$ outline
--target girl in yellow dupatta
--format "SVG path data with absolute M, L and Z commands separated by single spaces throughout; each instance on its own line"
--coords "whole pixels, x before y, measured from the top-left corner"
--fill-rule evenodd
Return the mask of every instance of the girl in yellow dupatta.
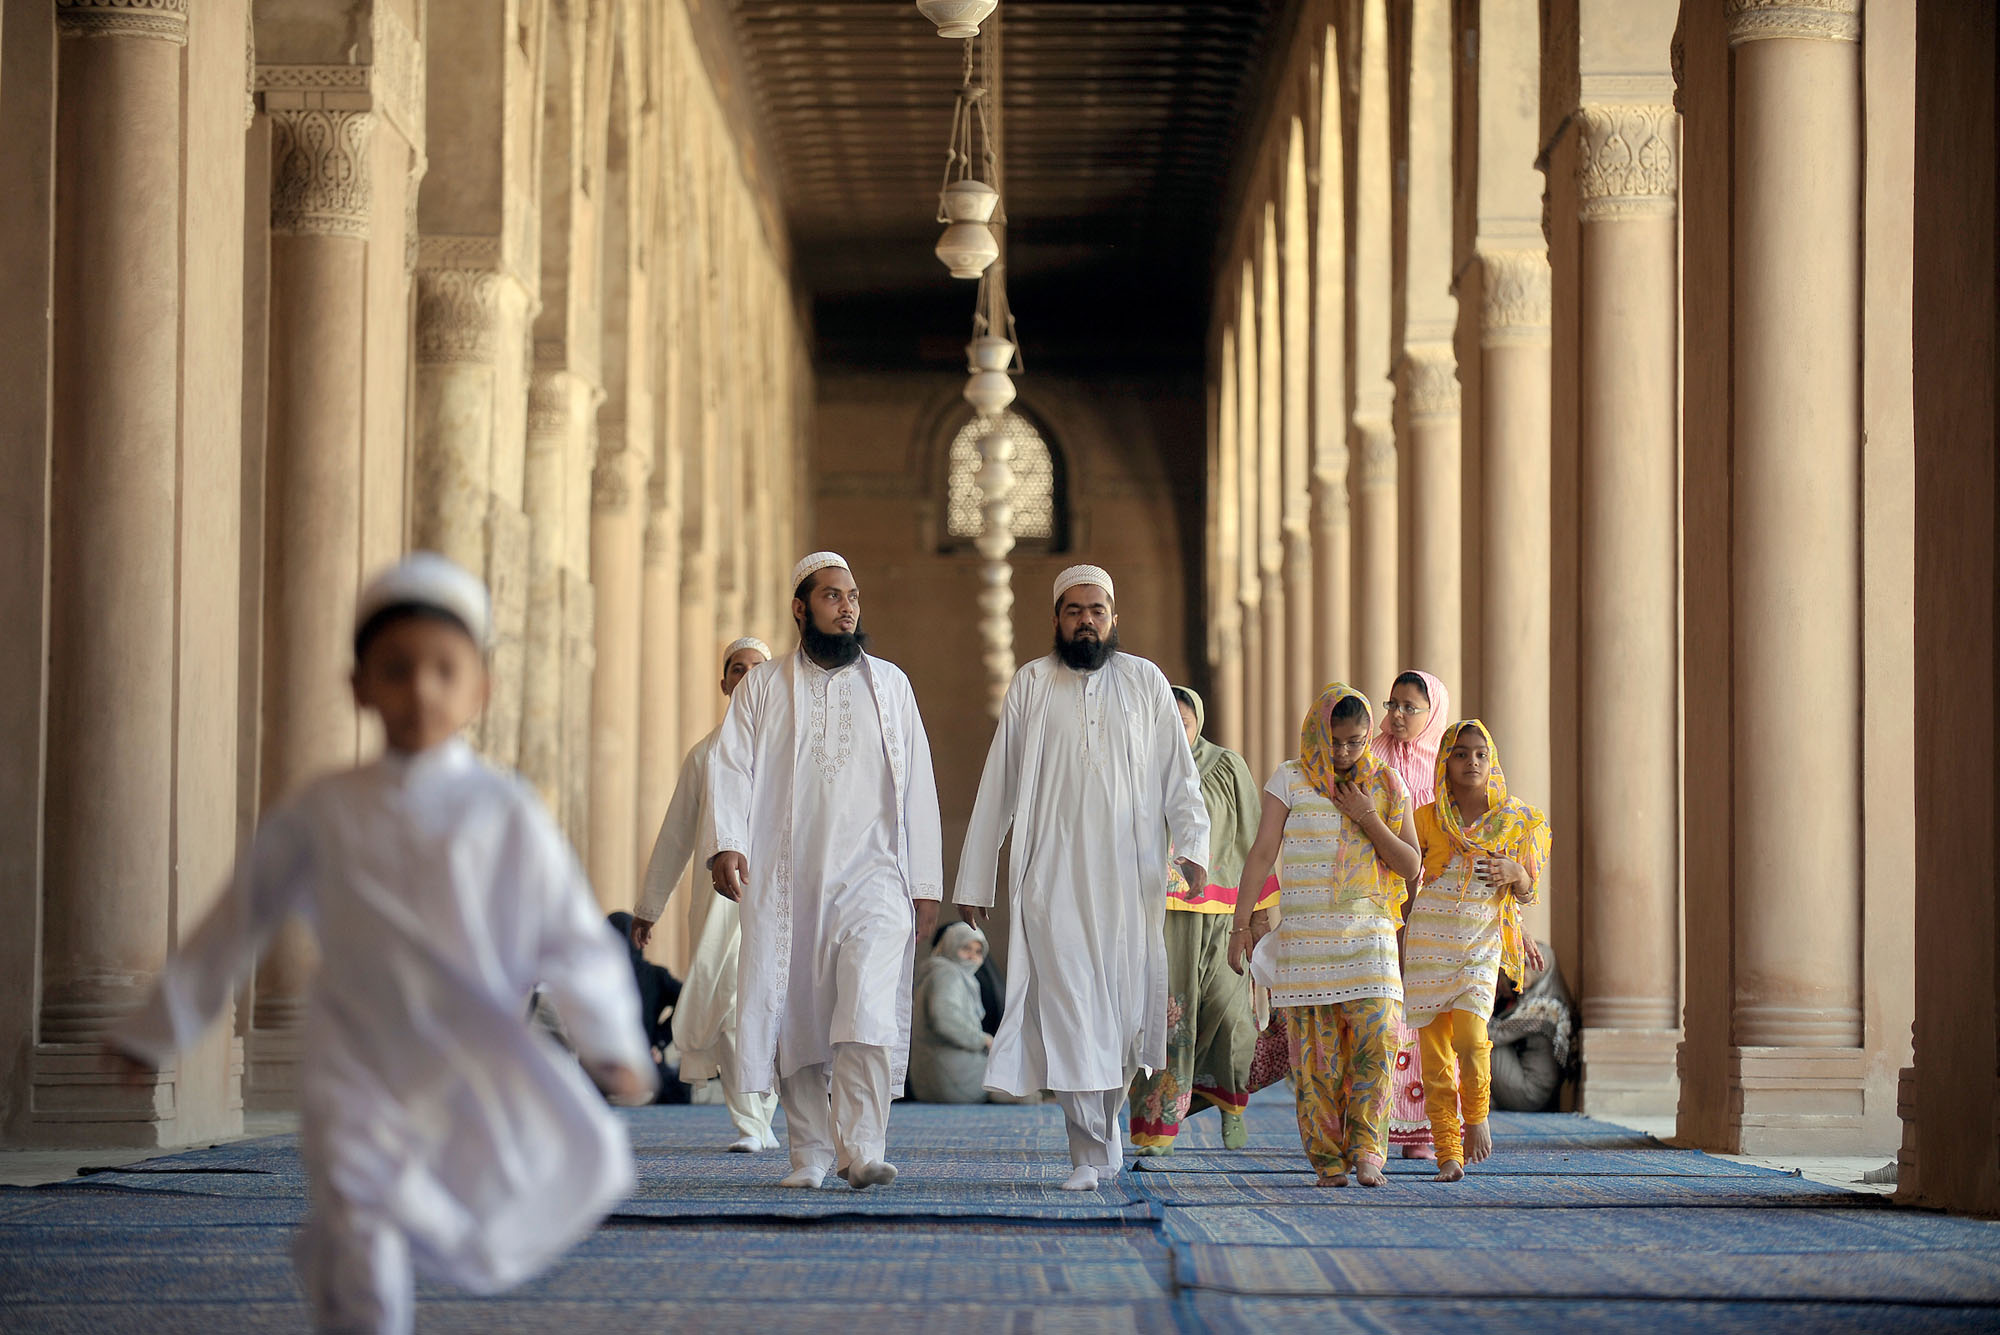
M 1326 687 L 1302 723 L 1300 758 L 1281 764 L 1265 788 L 1257 836 L 1242 866 L 1228 961 L 1240 974 L 1260 932 L 1250 921 L 1254 900 L 1279 856 L 1284 863 L 1271 1004 L 1285 1018 L 1302 1144 L 1322 1186 L 1343 1187 L 1351 1170 L 1364 1187 L 1384 1184 L 1384 1124 L 1391 1092 L 1389 1064 L 1402 991 L 1395 954 L 1406 881 L 1417 874 L 1420 859 L 1404 784 L 1368 747 L 1370 712 L 1361 694 L 1339 683 Z
M 1486 725 L 1475 719 L 1451 725 L 1441 742 L 1436 800 L 1418 811 L 1415 824 L 1423 856 L 1423 880 L 1411 908 L 1404 945 L 1405 1009 L 1409 1024 L 1419 1028 L 1426 1099 L 1442 1181 L 1459 1181 L 1466 1166 L 1490 1156 L 1490 1045 L 1486 1032 L 1499 971 L 1520 983 L 1526 949 L 1518 908 L 1534 902 L 1551 847 L 1550 828 L 1541 810 L 1510 796 L 1495 744 Z

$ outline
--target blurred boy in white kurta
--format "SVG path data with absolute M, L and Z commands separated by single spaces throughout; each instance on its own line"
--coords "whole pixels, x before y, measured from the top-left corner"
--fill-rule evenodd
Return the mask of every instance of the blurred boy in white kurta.
M 631 1188 L 634 1164 L 625 1131 L 570 1056 L 524 1021 L 530 990 L 539 983 L 555 1005 L 585 1070 L 621 1102 L 647 1101 L 656 1083 L 625 949 L 603 920 L 572 853 L 527 784 L 486 766 L 459 736 L 486 701 L 487 593 L 474 577 L 438 555 L 418 552 L 373 581 L 357 608 L 355 698 L 381 716 L 389 747 L 377 761 L 321 779 L 267 816 L 224 899 L 161 973 L 154 999 L 109 1040 L 138 1065 L 157 1068 L 219 1016 L 275 931 L 295 911 L 312 923 L 322 956 L 306 1018 L 301 1140 L 312 1204 L 296 1253 L 318 1330 L 401 1333 L 413 1325 L 415 1271 L 485 1293 L 524 1281 L 589 1231 Z

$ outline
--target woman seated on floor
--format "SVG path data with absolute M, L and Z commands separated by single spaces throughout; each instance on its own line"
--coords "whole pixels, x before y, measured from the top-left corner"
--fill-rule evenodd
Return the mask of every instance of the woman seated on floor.
M 1491 1044 L 1491 1094 L 1493 1107 L 1509 1111 L 1533 1112 L 1558 1110 L 1562 1085 L 1570 1073 L 1575 1020 L 1573 1004 L 1558 969 L 1553 945 L 1540 943 L 1544 966 L 1538 971 L 1530 970 L 1525 989 L 1517 990 L 1504 975 L 1500 978 L 1488 1034 Z
M 912 1098 L 933 1103 L 979 1103 L 987 1100 L 983 1084 L 991 1038 L 982 1027 L 984 1012 L 977 973 L 987 957 L 984 933 L 968 923 L 951 923 L 939 934 L 930 956 L 924 961 L 916 986 L 912 1015 L 908 1086 Z

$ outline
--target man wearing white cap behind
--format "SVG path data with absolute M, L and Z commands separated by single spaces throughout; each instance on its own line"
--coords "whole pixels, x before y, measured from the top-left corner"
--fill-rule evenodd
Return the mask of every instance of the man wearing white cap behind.
M 942 893 L 941 831 L 929 743 L 913 692 L 902 670 L 866 653 L 858 589 L 843 557 L 822 551 L 804 558 L 793 571 L 793 614 L 802 635 L 799 651 L 752 669 L 735 691 L 709 762 L 709 808 L 704 845 L 715 890 L 742 905 L 736 1045 L 723 1067 L 724 1086 L 748 1093 L 777 1089 L 787 1120 L 792 1171 L 783 1185 L 813 1189 L 832 1169 L 856 1189 L 893 1182 L 897 1170 L 885 1158 L 887 1105 L 902 1089 L 908 1054 L 915 939 L 929 937 Z
M 680 1051 L 680 1078 L 692 1087 L 718 1076 L 735 1044 L 740 915 L 737 904 L 710 892 L 705 880 L 688 902 L 689 935 L 696 946 L 673 1017 L 673 1038 Z M 720 724 L 688 751 L 647 867 L 640 899 L 633 912 L 632 943 L 642 951 L 699 843 L 708 791 L 708 760 L 721 729 Z M 751 1153 L 778 1147 L 771 1126 L 778 1105 L 774 1094 L 740 1092 L 723 1080 L 724 1099 L 738 1137 L 728 1147 L 731 1151 Z M 750 671 L 772 657 L 768 645 L 752 636 L 736 640 L 724 650 L 720 688 L 727 698 Z
M 1120 1111 L 1135 1073 L 1165 1068 L 1168 983 L 1164 922 L 1169 851 L 1175 851 L 1190 884 L 1205 884 L 1209 824 L 1198 776 L 1168 681 L 1154 663 L 1119 651 L 1113 580 L 1102 568 L 1078 565 L 1063 572 L 1054 585 L 1055 652 L 1020 668 L 1011 682 L 964 842 L 953 899 L 970 921 L 981 922 L 994 902 L 997 858 L 1011 827 L 1008 989 L 1004 1016 L 987 1066 L 986 1087 L 1017 1097 L 1050 1089 L 1065 1113 L 1072 1167 L 1065 1189 L 1090 1190 L 1121 1166 Z

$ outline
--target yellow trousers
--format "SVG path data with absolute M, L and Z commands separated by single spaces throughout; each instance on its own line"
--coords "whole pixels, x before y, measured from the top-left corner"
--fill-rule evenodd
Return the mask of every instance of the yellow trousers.
M 1462 1107 L 1464 1124 L 1479 1125 L 1487 1121 L 1490 1110 L 1490 1043 L 1485 1019 L 1468 1011 L 1446 1011 L 1421 1028 L 1419 1037 L 1426 1107 L 1439 1161 L 1464 1162 L 1461 1119 Z

